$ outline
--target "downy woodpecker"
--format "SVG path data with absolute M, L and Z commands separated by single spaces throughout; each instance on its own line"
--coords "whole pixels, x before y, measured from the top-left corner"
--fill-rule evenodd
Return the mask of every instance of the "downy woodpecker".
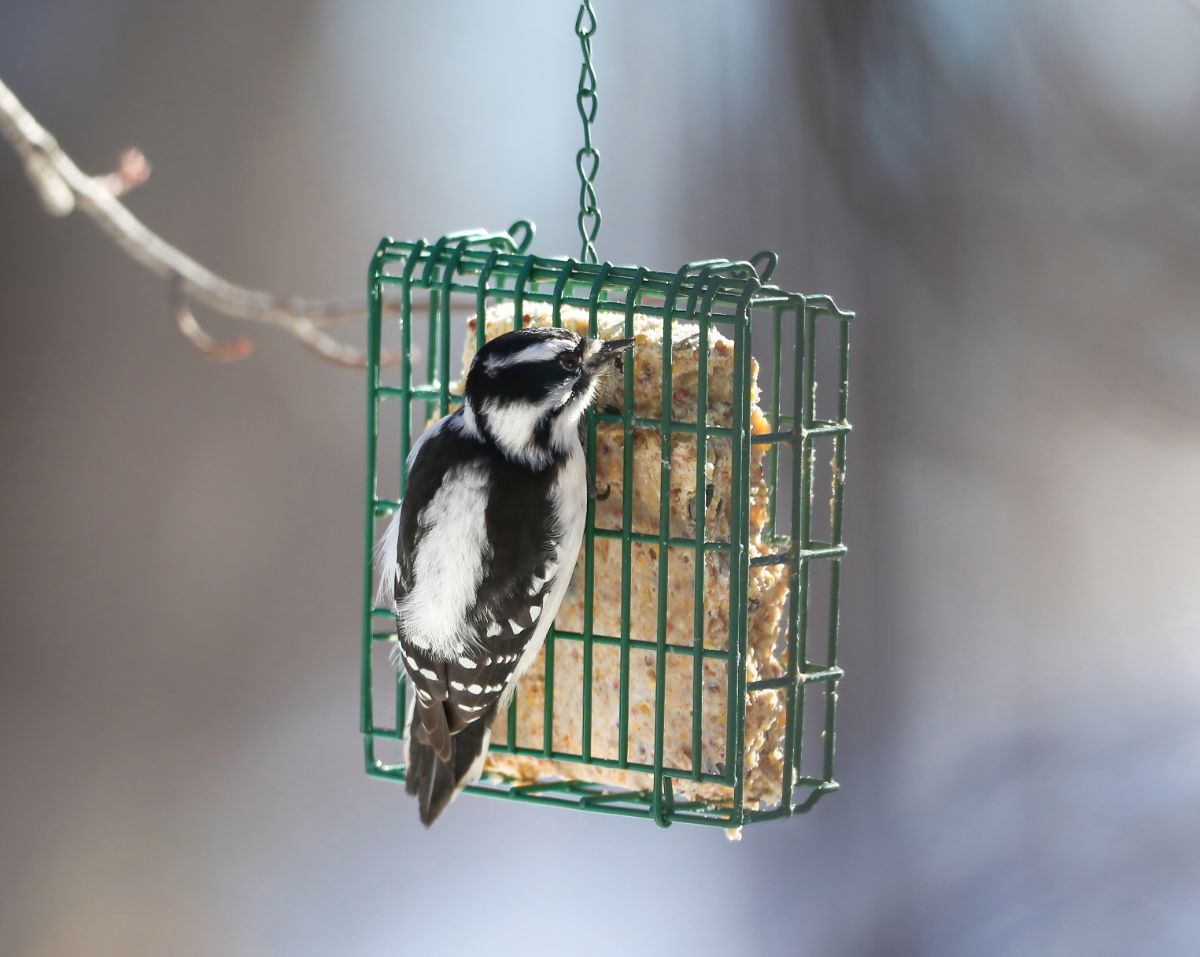
M 485 344 L 475 356 L 467 376 L 463 406 L 428 429 L 410 451 L 406 494 L 380 545 L 381 573 L 379 602 L 395 609 L 398 634 L 397 663 L 405 668 L 412 691 L 405 790 L 418 798 L 420 820 L 428 827 L 462 788 L 480 776 L 488 749 L 493 721 L 506 707 L 520 678 L 536 657 L 567 590 L 581 547 L 589 491 L 582 428 L 600 376 L 616 366 L 634 340 L 600 341 L 555 328 L 530 328 L 504 334 Z

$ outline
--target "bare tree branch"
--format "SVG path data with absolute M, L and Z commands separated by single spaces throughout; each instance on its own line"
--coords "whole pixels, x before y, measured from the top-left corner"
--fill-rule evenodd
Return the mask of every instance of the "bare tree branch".
M 188 341 L 208 357 L 221 362 L 240 360 L 247 357 L 253 352 L 254 346 L 252 340 L 244 337 L 228 342 L 219 341 L 207 333 L 200 325 L 183 295 L 179 278 L 174 276 L 169 286 L 170 290 L 171 310 L 179 330 Z
M 117 169 L 99 178 L 103 186 L 115 197 L 121 196 L 146 182 L 149 178 L 151 171 L 150 164 L 142 152 L 134 147 L 124 151 L 119 157 Z
M 85 175 L 0 79 L 0 132 L 23 160 L 27 174 L 49 214 L 65 217 L 76 209 L 97 223 L 130 257 L 169 282 L 172 315 L 184 336 L 205 355 L 223 362 L 247 357 L 253 350 L 253 341 L 244 338 L 222 344 L 205 333 L 190 310 L 188 299 L 198 302 L 225 316 L 275 326 L 291 334 L 320 357 L 343 366 L 360 368 L 366 365 L 366 354 L 330 336 L 320 327 L 332 323 L 361 320 L 368 314 L 365 299 L 339 301 L 280 296 L 235 285 L 204 267 L 148 229 L 117 197 L 146 181 L 151 168 L 139 150 L 129 150 L 122 154 L 117 170 L 102 176 Z M 399 362 L 399 355 L 389 353 L 380 358 L 385 365 Z

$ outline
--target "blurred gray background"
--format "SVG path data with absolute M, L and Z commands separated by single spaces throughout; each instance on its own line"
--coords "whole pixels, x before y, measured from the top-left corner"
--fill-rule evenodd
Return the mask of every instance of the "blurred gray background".
M 1186 0 L 814 0 L 803 2 L 598 2 L 600 255 L 670 269 L 689 259 L 779 250 L 779 281 L 854 308 L 852 412 L 838 777 L 844 787 L 807 818 L 750 829 L 739 845 L 711 832 L 465 798 L 428 834 L 399 787 L 364 776 L 357 724 L 363 378 L 318 362 L 288 338 L 265 331 L 253 360 L 218 367 L 191 349 L 172 327 L 162 287 L 80 218 L 48 219 L 7 146 L 0 147 L 0 522 L 0 954 L 29 955 L 544 953 L 923 955 L 1195 954 L 1200 948 L 1200 362 L 1200 8 Z M 359 293 L 376 239 L 535 219 L 538 252 L 575 254 L 575 4 L 8 0 L 0 8 L 0 74 L 85 169 L 104 171 L 129 143 L 146 151 L 155 174 L 128 202 L 153 228 L 234 281 L 320 296 Z M 221 335 L 243 330 L 200 313 Z

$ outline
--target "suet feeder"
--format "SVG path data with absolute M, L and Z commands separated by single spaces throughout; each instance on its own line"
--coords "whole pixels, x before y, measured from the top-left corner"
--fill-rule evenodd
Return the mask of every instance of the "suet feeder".
M 372 547 L 403 496 L 408 452 L 421 430 L 461 402 L 460 343 L 468 358 L 490 336 L 526 324 L 566 325 L 594 336 L 638 338 L 633 355 L 588 416 L 586 442 L 596 499 L 590 501 L 584 542 L 573 583 L 540 655 L 495 726 L 488 769 L 468 793 L 595 812 L 733 828 L 806 811 L 837 786 L 834 777 L 838 612 L 846 458 L 849 319 L 827 296 L 790 293 L 770 283 L 777 257 L 765 252 L 746 261 L 708 260 L 667 272 L 595 261 L 593 242 L 597 228 L 589 127 L 595 104 L 586 4 L 576 25 L 586 56 L 579 103 L 586 137 L 581 156 L 581 259 L 529 255 L 534 228 L 523 220 L 504 232 L 461 231 L 431 242 L 382 240 L 370 264 L 361 721 L 368 774 L 403 780 L 408 688 L 387 659 L 396 634 L 393 612 L 373 604 Z M 385 337 L 397 337 L 398 366 L 380 367 Z M 425 322 L 424 355 L 414 362 L 413 334 Z M 399 323 L 383 319 L 384 299 L 399 305 Z

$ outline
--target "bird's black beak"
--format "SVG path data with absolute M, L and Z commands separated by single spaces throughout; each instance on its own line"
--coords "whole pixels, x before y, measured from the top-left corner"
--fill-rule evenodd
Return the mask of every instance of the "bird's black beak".
M 606 365 L 611 365 L 619 369 L 621 368 L 621 360 L 624 353 L 635 345 L 635 339 L 622 339 L 618 340 L 608 340 L 600 342 L 599 347 L 591 350 L 585 363 L 589 370 L 596 373 Z

